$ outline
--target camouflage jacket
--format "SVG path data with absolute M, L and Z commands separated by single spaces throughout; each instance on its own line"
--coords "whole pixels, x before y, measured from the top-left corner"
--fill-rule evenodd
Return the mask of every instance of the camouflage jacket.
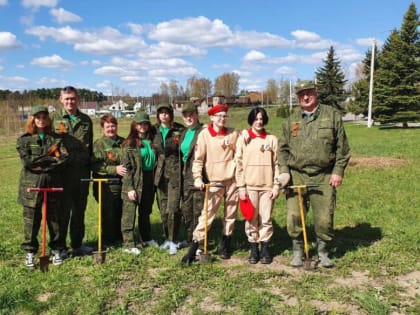
M 116 167 L 122 164 L 122 148 L 121 146 L 124 139 L 118 135 L 115 140 L 105 136 L 103 136 L 96 140 L 93 145 L 93 155 L 91 161 L 92 176 L 95 178 L 121 178 L 116 172 Z M 115 190 L 120 191 L 121 189 L 121 182 L 112 182 L 108 183 L 106 182 L 102 184 L 107 186 L 113 191 Z M 96 185 L 94 183 L 94 190 Z
M 194 181 L 192 171 L 192 165 L 194 158 L 195 146 L 197 141 L 198 135 L 203 129 L 203 124 L 199 123 L 200 127 L 199 128 L 195 133 L 191 143 L 190 146 L 188 153 L 187 160 L 185 163 L 182 161 L 182 157 L 181 155 L 181 160 L 182 168 L 180 168 L 181 172 L 182 180 L 185 185 L 193 185 Z M 186 128 L 185 128 L 181 135 L 180 144 L 184 141 L 185 135 L 188 129 Z M 205 178 L 204 171 L 203 173 L 203 178 Z M 205 179 L 204 182 L 208 182 Z
M 153 142 L 153 146 L 156 150 L 157 160 L 157 164 L 155 174 L 154 183 L 157 187 L 162 177 L 169 179 L 169 178 L 177 180 L 180 182 L 181 154 L 180 149 L 181 134 L 184 130 L 184 126 L 178 123 L 173 122 L 172 126 L 169 131 L 165 140 L 165 146 L 163 145 L 163 141 L 162 136 L 159 130 L 160 125 L 158 124 L 154 125 L 155 130 L 155 134 Z
M 69 145 L 69 150 L 76 152 L 78 157 L 72 161 L 72 164 L 79 166 L 89 166 L 89 165 L 93 150 L 93 127 L 92 122 L 89 116 L 79 111 L 78 111 L 76 120 L 72 121 L 69 114 L 64 109 L 60 109 L 50 114 L 55 132 L 59 134 L 66 134 L 80 141 L 80 145 L 72 139 L 68 139 Z
M 64 144 L 63 137 L 54 133 L 52 134 L 46 134 L 42 141 L 37 134 L 25 134 L 18 138 L 16 148 L 20 156 L 23 167 L 20 176 L 18 199 L 18 203 L 26 206 L 33 207 L 36 205 L 38 199 L 42 192 L 27 192 L 27 188 L 62 187 L 62 171 L 66 166 L 70 160 L 69 152 Z
M 294 111 L 289 118 L 283 123 L 282 134 L 279 140 L 279 152 L 278 156 L 279 160 L 280 173 L 289 172 L 289 168 L 312 176 L 323 173 L 331 173 L 344 176 L 344 171 L 350 159 L 350 150 L 343 124 L 340 112 L 330 106 L 320 105 L 314 114 L 310 117 L 306 118 L 301 110 Z
M 127 171 L 122 180 L 122 189 L 121 196 L 123 200 L 129 200 L 127 193 L 130 191 L 135 190 L 137 194 L 138 202 L 140 203 L 142 191 L 143 182 L 142 159 L 140 153 L 140 148 L 128 146 L 123 146 L 123 164 L 126 168 Z

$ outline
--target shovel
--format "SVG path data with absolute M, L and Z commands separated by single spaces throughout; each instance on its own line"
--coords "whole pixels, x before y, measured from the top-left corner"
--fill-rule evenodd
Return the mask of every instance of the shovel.
M 295 190 L 297 190 L 298 194 L 299 205 L 300 211 L 301 220 L 303 236 L 304 244 L 305 258 L 304 269 L 307 270 L 312 270 L 314 269 L 311 263 L 310 257 L 309 254 L 309 249 L 307 236 L 305 218 L 305 217 L 302 194 L 302 189 L 315 187 L 319 187 L 318 186 L 317 184 L 308 184 L 304 185 L 298 185 L 288 186 L 286 187 Z
M 223 188 L 224 186 L 225 185 L 218 183 L 209 184 L 211 183 L 205 185 L 205 224 L 204 245 L 204 250 L 200 255 L 199 260 L 202 264 L 203 263 L 211 262 L 211 256 L 208 252 L 208 205 L 209 191 L 210 187 L 214 187 Z
M 42 239 L 41 254 L 39 258 L 40 260 L 40 269 L 43 273 L 44 272 L 48 271 L 49 261 L 49 257 L 46 253 L 46 238 L 47 216 L 47 200 L 48 192 L 62 192 L 64 188 L 28 188 L 27 191 L 30 192 L 43 192 L 43 196 L 42 219 Z
M 100 264 L 104 263 L 105 261 L 107 251 L 102 250 L 102 183 L 105 182 L 119 182 L 119 178 L 94 178 L 90 179 L 82 179 L 80 180 L 85 182 L 88 181 L 97 182 L 98 184 L 98 247 L 97 251 L 93 251 L 93 256 L 95 263 Z

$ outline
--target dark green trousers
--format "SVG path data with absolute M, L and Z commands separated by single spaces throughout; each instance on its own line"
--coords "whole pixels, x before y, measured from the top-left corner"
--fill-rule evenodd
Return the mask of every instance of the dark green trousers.
M 319 186 L 314 188 L 303 189 L 302 193 L 304 208 L 304 214 L 305 216 L 311 207 L 313 214 L 313 220 L 316 236 L 322 240 L 327 242 L 332 240 L 334 235 L 333 230 L 333 222 L 336 203 L 336 190 L 329 185 L 330 174 L 321 174 L 314 176 L 310 176 L 292 170 L 291 172 L 293 185 L 315 184 L 319 184 Z M 288 190 L 286 195 L 287 211 L 287 226 L 288 234 L 293 238 L 300 238 L 302 231 L 301 217 L 298 199 L 298 191 Z
M 179 182 L 177 179 L 168 179 L 162 177 L 157 188 L 157 200 L 166 239 L 170 241 L 174 241 L 177 239 L 178 235 L 181 217 L 180 206 L 180 198 L 181 200 Z

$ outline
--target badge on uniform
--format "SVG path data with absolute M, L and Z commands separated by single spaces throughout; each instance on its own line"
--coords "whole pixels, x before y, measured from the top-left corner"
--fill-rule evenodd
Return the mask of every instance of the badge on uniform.
M 260 151 L 263 152 L 267 151 L 271 151 L 271 148 L 269 144 L 262 144 L 260 148 Z
M 107 159 L 111 161 L 115 162 L 116 160 L 115 156 L 114 156 L 112 151 L 108 151 L 107 154 Z
M 222 146 L 223 149 L 225 149 L 230 146 L 230 142 L 229 138 L 224 138 Z
M 292 131 L 292 135 L 293 137 L 297 137 L 299 128 L 299 123 L 295 123 L 293 126 Z

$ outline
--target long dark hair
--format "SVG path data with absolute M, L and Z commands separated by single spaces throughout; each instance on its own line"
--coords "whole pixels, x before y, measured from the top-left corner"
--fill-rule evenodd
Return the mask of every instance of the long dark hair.
M 125 146 L 136 147 L 138 148 L 143 147 L 143 143 L 139 137 L 138 136 L 138 132 L 136 127 L 138 123 L 134 121 L 132 121 L 129 133 L 127 137 L 123 142 L 122 145 Z M 149 124 L 148 122 L 149 127 L 147 131 L 145 139 L 149 140 L 152 142 L 154 135 L 154 131 L 151 129 L 154 129 L 149 122 Z

